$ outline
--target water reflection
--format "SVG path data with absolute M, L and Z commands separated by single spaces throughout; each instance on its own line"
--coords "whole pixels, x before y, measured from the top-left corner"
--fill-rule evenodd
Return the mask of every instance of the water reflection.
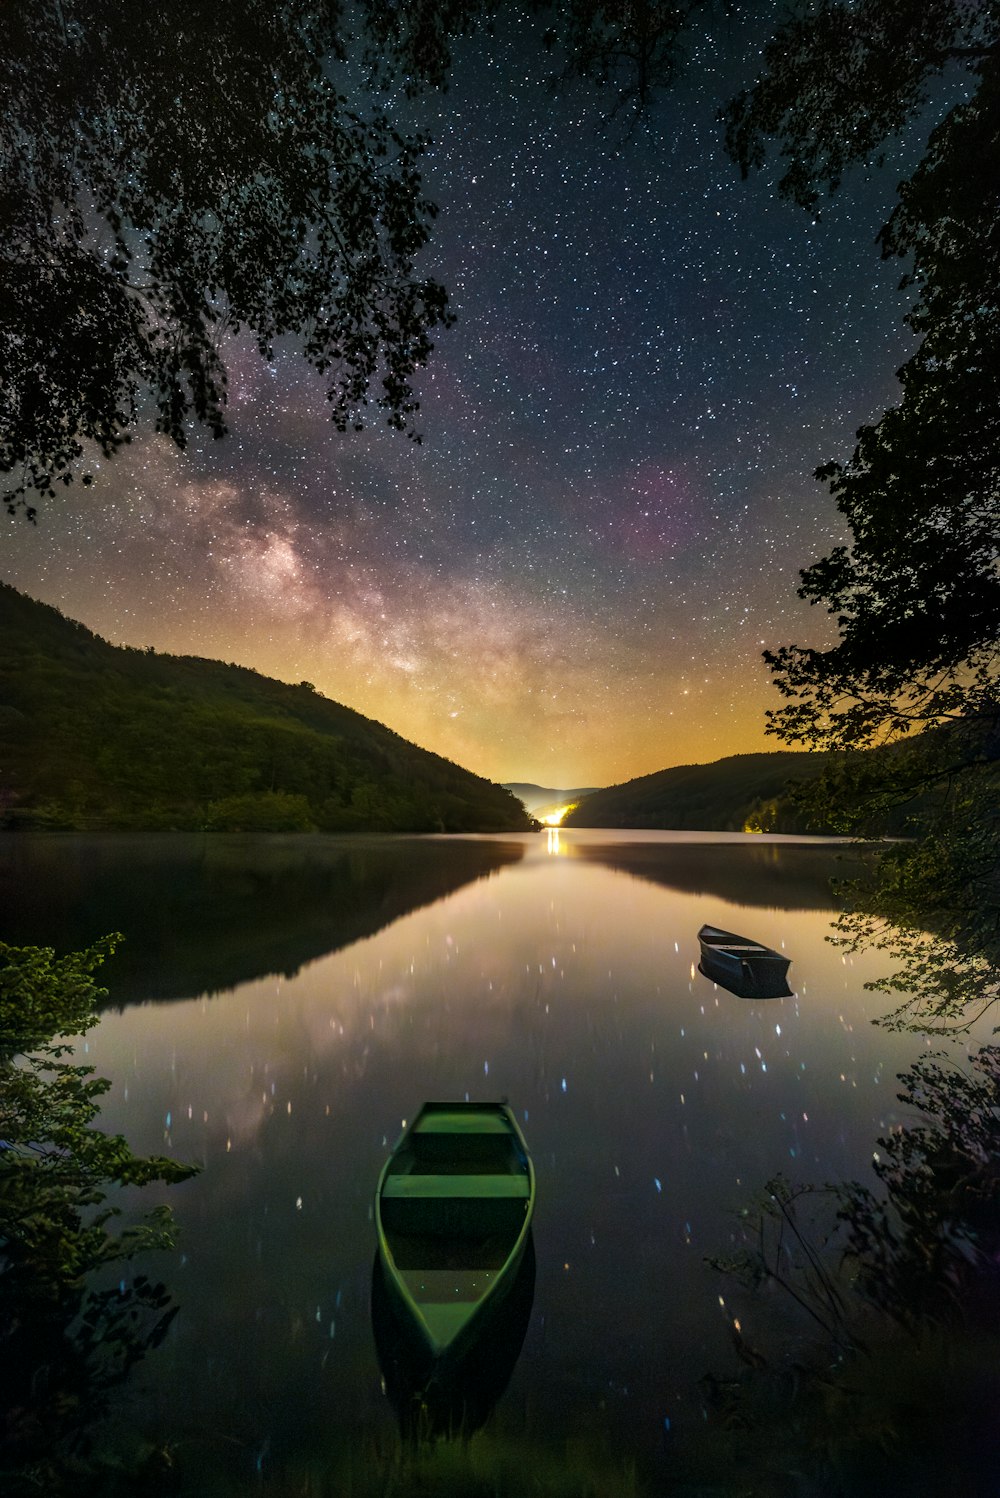
M 732 1359 L 728 1330 L 718 1316 L 718 1281 L 703 1260 L 735 1239 L 734 1210 L 779 1168 L 808 1179 L 871 1178 L 873 1141 L 904 1121 L 894 1075 L 912 1060 L 912 1039 L 874 1030 L 868 1021 L 890 1002 L 863 989 L 881 961 L 843 954 L 826 943 L 832 909 L 818 904 L 820 853 L 835 874 L 837 850 L 800 847 L 622 839 L 619 868 L 601 838 L 559 830 L 559 857 L 546 835 L 519 841 L 456 839 L 438 845 L 456 858 L 453 893 L 385 923 L 378 888 L 402 889 L 427 840 L 399 840 L 379 880 L 359 857 L 359 885 L 342 895 L 361 938 L 304 964 L 292 979 L 264 977 L 211 997 L 108 1013 L 90 1039 L 89 1059 L 115 1084 L 103 1102 L 106 1128 L 124 1131 L 136 1149 L 201 1161 L 200 1177 L 176 1190 L 181 1252 L 165 1273 L 185 1308 L 146 1374 L 142 1416 L 223 1490 L 308 1491 L 309 1472 L 342 1472 L 346 1453 L 391 1453 L 399 1419 L 384 1395 L 372 1340 L 372 1187 L 415 1097 L 513 1096 L 524 1111 L 538 1177 L 534 1309 L 505 1390 L 490 1416 L 490 1437 L 517 1445 L 542 1436 L 554 1453 L 599 1436 L 663 1487 L 665 1420 L 675 1436 L 703 1425 L 699 1374 Z M 697 930 L 707 920 L 795 953 L 796 994 L 755 1005 L 712 986 L 697 972 Z M 294 880 L 270 879 L 272 936 L 298 928 Z M 189 952 L 207 923 L 195 917 L 174 934 Z M 722 890 L 748 868 L 745 898 L 728 900 Z M 240 873 L 232 857 L 228 879 L 254 887 L 255 865 Z M 458 872 L 493 867 L 500 876 L 461 883 Z M 128 930 L 127 920 L 105 905 L 101 922 Z M 44 914 L 44 892 L 35 889 L 31 907 Z
M 0 874 L 5 888 L 4 937 L 13 944 L 50 944 L 80 949 L 110 930 L 121 930 L 128 938 L 108 964 L 104 973 L 116 1003 L 173 999 L 228 989 L 268 974 L 294 975 L 304 964 L 367 936 L 411 911 L 453 893 L 465 883 L 494 874 L 523 857 L 524 844 L 503 839 L 364 838 L 304 836 L 178 835 L 33 836 L 29 834 L 0 838 Z
M 717 986 L 738 997 L 746 999 L 755 999 L 795 998 L 794 992 L 783 978 L 741 978 L 736 975 L 710 971 L 703 962 L 699 962 L 697 970 L 704 977 Z
M 997 1329 L 1000 1304 L 1000 1049 L 987 1045 L 966 1058 L 963 1069 L 936 1056 L 921 1057 L 899 1080 L 912 1122 L 877 1139 L 873 1156 L 876 1190 L 856 1179 L 826 1186 L 774 1177 L 747 1203 L 744 1241 L 735 1254 L 718 1257 L 726 1296 L 719 1299 L 740 1361 L 728 1376 L 705 1380 L 714 1415 L 712 1450 L 695 1447 L 684 1454 L 699 1480 L 711 1484 L 748 1453 L 747 1431 L 757 1439 L 757 1469 L 766 1443 L 775 1451 L 765 1462 L 781 1493 L 807 1491 L 853 1498 L 878 1498 L 887 1493 L 995 1498 L 1000 1448 L 996 1417 L 1000 1388 Z
M 563 842 L 573 856 L 598 863 L 669 888 L 689 893 L 713 895 L 742 907 L 768 906 L 788 910 L 831 910 L 835 904 L 830 882 L 858 877 L 872 855 L 861 846 L 836 839 L 785 838 L 716 834 L 693 835 L 689 840 L 675 833 L 652 838 L 612 831 L 572 840 L 564 831 Z

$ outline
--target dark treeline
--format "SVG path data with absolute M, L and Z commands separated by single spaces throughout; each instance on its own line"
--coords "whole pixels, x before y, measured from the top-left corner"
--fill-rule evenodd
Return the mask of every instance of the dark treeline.
M 563 826 L 655 828 L 681 830 L 831 832 L 830 821 L 804 813 L 791 799 L 790 787 L 816 777 L 826 756 L 782 751 L 731 756 L 710 764 L 676 766 L 592 793 L 565 817 Z
M 308 683 L 291 686 L 234 665 L 112 646 L 78 624 L 7 586 L 0 586 L 0 632 L 5 643 L 0 676 L 0 817 L 5 826 L 74 829 L 132 828 L 145 830 L 462 832 L 527 830 L 531 826 L 522 806 L 508 791 L 404 740 L 387 728 L 319 695 Z
M 564 818 L 564 826 L 807 834 L 849 834 L 863 837 L 920 836 L 934 824 L 950 791 L 947 767 L 926 773 L 914 784 L 907 782 L 907 768 L 918 751 L 927 763 L 936 738 L 932 729 L 917 740 L 846 753 L 788 751 L 735 755 L 707 764 L 676 766 L 589 794 Z

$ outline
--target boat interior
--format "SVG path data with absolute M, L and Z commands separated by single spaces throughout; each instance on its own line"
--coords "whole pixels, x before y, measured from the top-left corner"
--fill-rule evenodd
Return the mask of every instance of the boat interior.
M 501 1269 L 523 1225 L 529 1204 L 530 1184 L 526 1159 L 502 1114 L 494 1112 L 429 1111 L 418 1120 L 401 1149 L 394 1154 L 382 1186 L 380 1214 L 398 1270 L 418 1269 L 424 1274 L 461 1269 L 478 1272 Z

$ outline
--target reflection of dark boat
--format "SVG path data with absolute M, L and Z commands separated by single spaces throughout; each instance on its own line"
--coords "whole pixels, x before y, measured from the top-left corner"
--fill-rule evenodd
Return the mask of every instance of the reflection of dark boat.
M 442 1437 L 467 1439 L 487 1421 L 508 1383 L 520 1353 L 531 1315 L 535 1280 L 535 1254 L 530 1230 L 524 1252 L 508 1292 L 463 1356 L 453 1360 L 432 1360 L 421 1340 L 414 1337 L 411 1319 L 400 1316 L 390 1295 L 381 1259 L 376 1255 L 373 1268 L 371 1311 L 377 1355 L 387 1395 L 396 1413 L 404 1440 L 420 1442 Z
M 791 961 L 778 952 L 752 940 L 705 924 L 698 933 L 701 952 L 700 971 L 707 977 L 739 996 L 764 998 L 789 996 L 791 992 L 786 977 Z
M 388 1294 L 424 1356 L 434 1363 L 456 1363 L 488 1325 L 508 1294 L 525 1251 L 534 1204 L 535 1174 L 522 1133 L 505 1103 L 448 1103 L 425 1103 L 383 1166 L 375 1201 L 378 1248 Z

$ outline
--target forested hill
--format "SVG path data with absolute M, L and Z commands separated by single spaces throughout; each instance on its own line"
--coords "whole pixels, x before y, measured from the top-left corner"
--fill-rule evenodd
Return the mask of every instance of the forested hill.
M 593 793 L 565 817 L 563 826 L 654 828 L 685 830 L 764 830 L 790 832 L 829 831 L 828 827 L 808 824 L 787 796 L 788 785 L 817 777 L 827 755 L 785 751 L 731 756 L 709 764 L 673 767 Z
M 56 610 L 0 583 L 0 820 L 6 827 L 371 831 L 521 831 L 531 826 L 523 807 L 508 791 L 410 743 L 384 726 L 322 696 L 306 683 L 294 687 L 230 664 L 113 646 Z

